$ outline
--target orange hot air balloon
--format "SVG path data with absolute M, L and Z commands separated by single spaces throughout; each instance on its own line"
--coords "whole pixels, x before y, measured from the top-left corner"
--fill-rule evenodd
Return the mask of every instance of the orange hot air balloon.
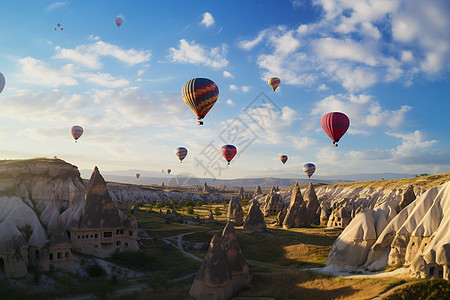
M 167 169 L 167 173 L 170 174 L 172 170 L 171 169 Z
M 289 157 L 285 155 L 281 155 L 280 158 L 281 162 L 284 164 L 287 162 L 288 158 Z
M 280 79 L 276 77 L 273 77 L 268 80 L 268 83 L 272 88 L 275 93 L 276 88 L 280 85 Z

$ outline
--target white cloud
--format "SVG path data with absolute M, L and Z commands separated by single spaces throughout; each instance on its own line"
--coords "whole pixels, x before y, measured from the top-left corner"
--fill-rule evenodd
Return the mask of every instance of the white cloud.
M 48 11 L 53 10 L 61 7 L 67 4 L 67 1 L 62 1 L 60 2 L 55 2 L 51 4 L 45 8 Z
M 326 13 L 315 23 L 305 24 L 292 28 L 282 25 L 261 30 L 255 38 L 241 42 L 240 47 L 245 50 L 252 50 L 255 46 L 265 42 L 267 46 L 257 54 L 256 63 L 263 71 L 262 80 L 273 74 L 282 74 L 283 82 L 291 85 L 310 86 L 322 79 L 334 80 L 347 90 L 354 92 L 366 89 L 380 82 L 391 82 L 398 81 L 405 85 L 410 85 L 415 78 L 447 71 L 450 67 L 450 21 L 447 17 L 450 13 L 450 7 L 445 0 L 432 0 L 428 1 L 414 0 L 362 0 L 358 1 L 348 0 L 316 0 L 312 2 Z
M 347 96 L 341 95 L 333 95 L 325 98 L 317 103 L 312 110 L 312 114 L 321 117 L 325 114 L 332 111 L 344 112 L 350 118 L 350 124 L 349 133 L 365 133 L 372 128 L 377 127 L 382 127 L 397 128 L 406 123 L 406 114 L 413 108 L 406 105 L 401 106 L 398 110 L 389 110 L 382 107 L 378 101 L 374 100 L 371 96 L 363 94 L 357 95 L 351 94 Z
M 245 93 L 249 92 L 251 88 L 250 86 L 244 86 L 246 85 L 242 86 L 241 87 L 241 91 Z
M 140 51 L 133 49 L 125 50 L 117 46 L 102 41 L 98 41 L 94 43 L 85 45 L 80 45 L 72 49 L 66 49 L 59 46 L 55 47 L 56 53 L 53 58 L 70 60 L 88 68 L 95 69 L 99 69 L 102 65 L 101 60 L 100 62 L 101 57 L 105 57 L 110 56 L 131 66 L 149 61 L 151 57 L 151 54 L 149 50 Z
M 64 66 L 59 69 L 53 68 L 44 62 L 31 57 L 27 57 L 18 60 L 21 70 L 21 79 L 26 82 L 40 85 L 53 87 L 62 86 L 70 86 L 77 85 L 78 81 L 75 79 L 74 74 L 73 65 L 68 65 Z
M 201 22 L 201 24 L 208 28 L 208 27 L 212 26 L 215 22 L 215 21 L 211 13 L 207 12 L 203 13 L 203 18 Z
M 231 99 L 227 99 L 226 101 L 226 105 L 227 104 L 231 106 L 234 106 L 235 104 L 234 103 Z
M 329 89 L 325 84 L 321 84 L 317 89 L 320 91 L 325 91 Z
M 226 78 L 233 78 L 234 77 L 231 73 L 227 71 L 223 71 L 223 76 Z
M 230 85 L 229 86 L 230 90 L 235 91 L 239 90 L 239 87 L 233 84 L 232 84 Z
M 214 68 L 222 68 L 228 66 L 228 60 L 226 59 L 226 55 L 228 51 L 226 44 L 222 44 L 222 46 L 209 49 L 207 47 L 200 44 L 197 44 L 193 41 L 190 43 L 184 39 L 180 40 L 179 49 L 173 48 L 174 47 L 169 48 L 169 58 L 174 62 L 187 63 L 206 66 Z
M 250 50 L 260 43 L 266 35 L 266 30 L 262 30 L 255 39 L 248 41 L 241 41 L 239 44 L 240 48 L 244 49 L 245 50 Z
M 82 78 L 91 83 L 93 83 L 100 86 L 112 88 L 115 88 L 127 86 L 129 83 L 129 81 L 125 79 L 117 78 L 111 75 L 112 74 L 102 73 L 96 73 L 98 74 L 90 73 L 81 73 L 78 75 L 81 79 Z

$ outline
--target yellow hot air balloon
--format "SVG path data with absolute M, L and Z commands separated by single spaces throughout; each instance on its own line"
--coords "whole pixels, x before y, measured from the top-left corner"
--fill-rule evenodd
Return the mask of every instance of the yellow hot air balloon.
M 280 79 L 276 77 L 273 77 L 268 80 L 268 83 L 272 88 L 275 93 L 276 88 L 280 85 Z

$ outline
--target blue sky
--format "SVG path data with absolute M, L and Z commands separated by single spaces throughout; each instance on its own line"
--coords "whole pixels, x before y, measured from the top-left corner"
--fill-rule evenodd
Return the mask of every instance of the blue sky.
M 450 108 L 450 20 L 450 4 L 444 0 L 407 0 L 208 1 L 33 1 L 18 0 L 1 2 L 0 37 L 0 70 L 6 78 L 6 87 L 0 95 L 0 156 L 6 159 L 57 156 L 83 169 L 117 170 L 136 169 L 154 171 L 171 168 L 174 174 L 191 174 L 195 176 L 224 178 L 297 175 L 303 179 L 302 165 L 308 161 L 317 164 L 316 176 L 325 175 L 386 172 L 413 173 L 442 173 L 450 170 L 450 149 L 448 115 Z M 186 81 L 196 76 L 212 79 L 219 87 L 219 100 L 204 120 L 205 126 L 198 126 L 195 116 L 182 99 L 181 88 Z M 341 111 L 348 115 L 352 123 L 336 149 L 320 127 L 321 116 L 330 111 Z M 229 167 L 219 153 L 220 146 L 227 143 L 237 145 L 238 154 Z M 69 132 L 72 125 L 82 125 L 85 131 L 76 145 Z M 174 152 L 179 145 L 190 150 L 183 164 L 179 163 Z M 281 78 L 281 85 L 274 93 L 266 81 L 273 76 Z M 124 24 L 118 29 L 113 20 L 118 16 L 124 17 Z M 280 154 L 288 155 L 289 161 L 283 166 L 279 159 Z M 54 30 L 58 22 L 64 30 Z

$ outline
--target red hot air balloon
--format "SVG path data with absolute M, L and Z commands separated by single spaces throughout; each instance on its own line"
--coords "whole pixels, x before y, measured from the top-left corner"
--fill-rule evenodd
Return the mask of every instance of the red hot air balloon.
M 305 163 L 303 167 L 303 171 L 306 173 L 309 178 L 313 175 L 316 169 L 316 166 L 312 163 Z
M 196 78 L 189 80 L 183 85 L 182 90 L 183 101 L 187 104 L 196 115 L 198 119 L 198 125 L 204 125 L 202 120 L 217 101 L 219 94 L 219 90 L 216 84 L 212 81 L 208 79 L 204 78 Z
M 136 173 L 136 178 L 139 179 L 140 178 L 140 174 L 138 173 Z
M 285 155 L 281 155 L 280 158 L 281 162 L 284 164 L 287 162 L 288 158 L 289 157 Z
M 228 164 L 229 165 L 230 165 L 230 161 L 234 158 L 237 152 L 237 150 L 235 146 L 233 145 L 224 145 L 221 149 L 222 156 L 227 160 Z
M 81 126 L 75 125 L 71 127 L 71 133 L 73 137 L 75 140 L 76 143 L 79 138 L 80 138 L 83 133 L 83 128 Z
M 118 28 L 120 28 L 120 27 L 123 23 L 123 19 L 120 17 L 116 17 L 114 21 Z
M 186 148 L 182 147 L 178 147 L 175 152 L 175 153 L 179 159 L 180 161 L 181 164 L 183 160 L 187 155 L 188 151 Z
M 337 143 L 347 130 L 349 128 L 350 122 L 349 118 L 343 113 L 339 112 L 331 112 L 324 115 L 321 120 L 321 125 L 326 134 L 330 137 L 335 147 L 339 146 Z

